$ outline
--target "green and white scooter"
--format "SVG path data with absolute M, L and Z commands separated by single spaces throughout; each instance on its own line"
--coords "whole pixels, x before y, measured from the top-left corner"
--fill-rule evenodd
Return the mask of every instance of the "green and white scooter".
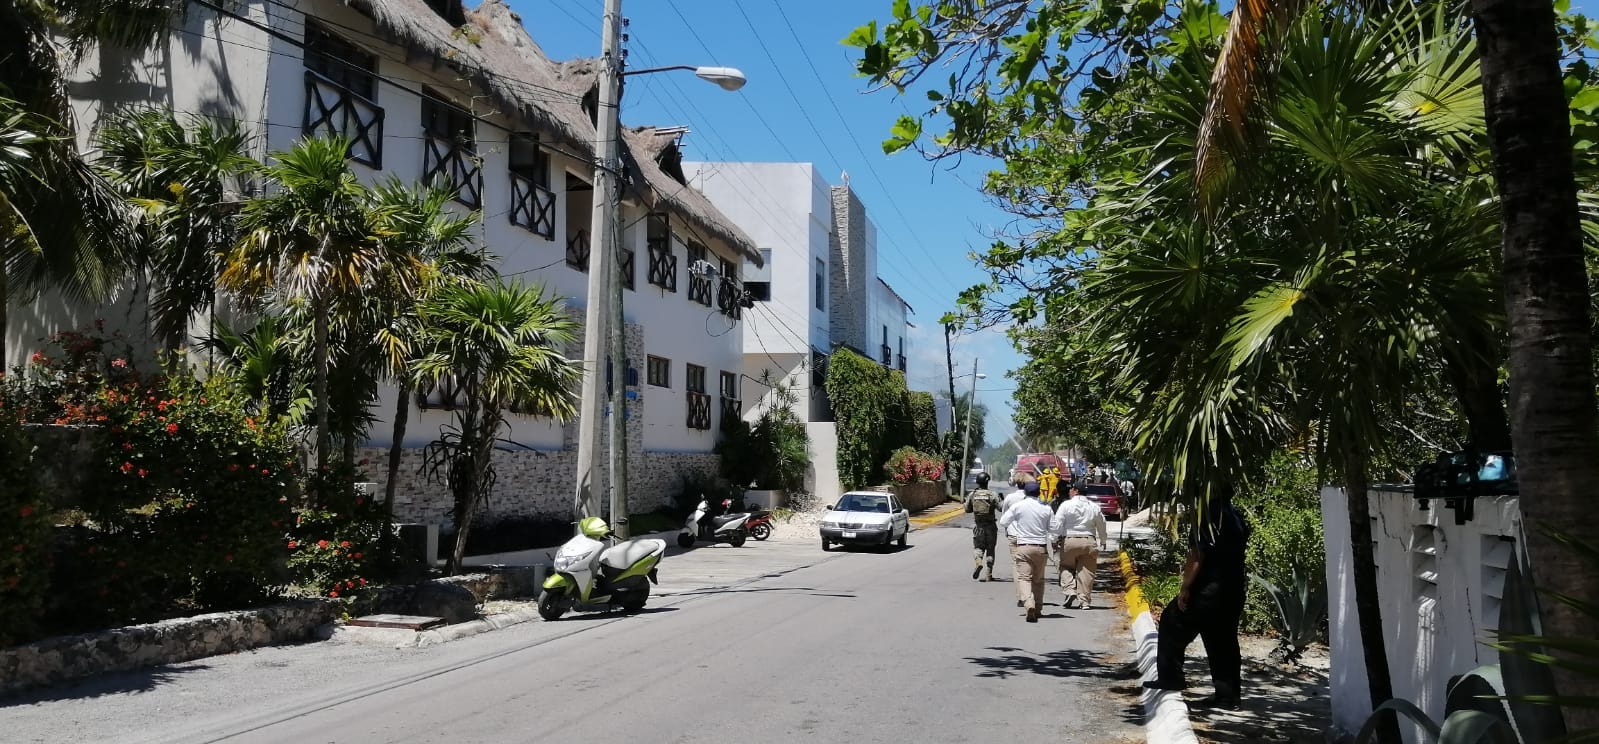
M 555 557 L 552 575 L 544 582 L 538 605 L 539 614 L 547 621 L 557 620 L 569 610 L 590 611 L 608 611 L 617 606 L 628 612 L 636 612 L 644 607 L 649 596 L 651 583 L 657 583 L 657 566 L 667 547 L 665 541 L 657 539 L 618 540 L 601 517 L 588 517 L 579 522 L 579 533 L 560 547 Z

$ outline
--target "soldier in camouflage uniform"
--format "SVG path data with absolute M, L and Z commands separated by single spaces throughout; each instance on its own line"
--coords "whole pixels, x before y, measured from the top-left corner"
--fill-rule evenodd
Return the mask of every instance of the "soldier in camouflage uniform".
M 974 514 L 974 525 L 972 530 L 975 566 L 972 575 L 973 580 L 991 581 L 998 533 L 997 520 L 1001 508 L 999 496 L 988 488 L 990 477 L 987 473 L 979 473 L 975 479 L 977 487 L 966 497 L 964 507 L 966 512 Z

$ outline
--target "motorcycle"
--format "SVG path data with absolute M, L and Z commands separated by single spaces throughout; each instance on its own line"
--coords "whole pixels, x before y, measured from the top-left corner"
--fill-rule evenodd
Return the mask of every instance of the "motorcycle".
M 588 517 L 579 522 L 579 533 L 561 546 L 554 558 L 552 573 L 544 583 L 538 604 L 538 613 L 547 621 L 557 620 L 569 610 L 588 611 L 608 611 L 616 605 L 626 612 L 637 612 L 645 606 L 650 593 L 650 584 L 657 583 L 658 563 L 667 548 L 665 541 L 657 539 L 619 540 L 601 517 Z
M 677 545 L 685 549 L 693 546 L 698 539 L 712 543 L 726 541 L 734 547 L 743 547 L 749 534 L 746 525 L 750 513 L 734 513 L 708 517 L 709 505 L 707 500 L 702 499 L 695 510 L 686 520 L 683 529 L 677 536 Z M 725 510 L 731 507 L 731 499 L 721 502 L 721 506 Z
M 750 513 L 750 517 L 746 522 L 746 528 L 752 537 L 759 541 L 763 541 L 769 538 L 774 528 L 772 511 L 759 509 Z

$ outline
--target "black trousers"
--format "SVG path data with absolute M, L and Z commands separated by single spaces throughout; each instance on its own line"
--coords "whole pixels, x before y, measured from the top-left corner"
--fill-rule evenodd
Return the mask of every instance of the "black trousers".
M 1245 584 L 1210 583 L 1192 593 L 1186 610 L 1179 608 L 1174 601 L 1162 611 L 1158 627 L 1157 667 L 1158 681 L 1163 687 L 1186 687 L 1183 671 L 1183 660 L 1186 649 L 1197 636 L 1203 639 L 1216 695 L 1220 698 L 1236 700 L 1240 696 L 1241 678 L 1241 656 L 1238 633 L 1245 600 Z

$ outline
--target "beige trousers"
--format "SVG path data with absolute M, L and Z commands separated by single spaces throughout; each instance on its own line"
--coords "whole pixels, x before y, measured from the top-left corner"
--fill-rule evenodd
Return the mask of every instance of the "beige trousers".
M 1017 545 L 1013 551 L 1015 584 L 1019 598 L 1026 609 L 1031 610 L 1041 608 L 1047 576 L 1046 566 L 1047 554 L 1046 546 L 1040 545 Z
M 1088 607 L 1090 600 L 1096 571 L 1099 552 L 1097 542 L 1094 538 L 1084 537 L 1071 537 L 1061 540 L 1058 557 L 1060 586 L 1066 595 L 1076 595 L 1079 607 Z

